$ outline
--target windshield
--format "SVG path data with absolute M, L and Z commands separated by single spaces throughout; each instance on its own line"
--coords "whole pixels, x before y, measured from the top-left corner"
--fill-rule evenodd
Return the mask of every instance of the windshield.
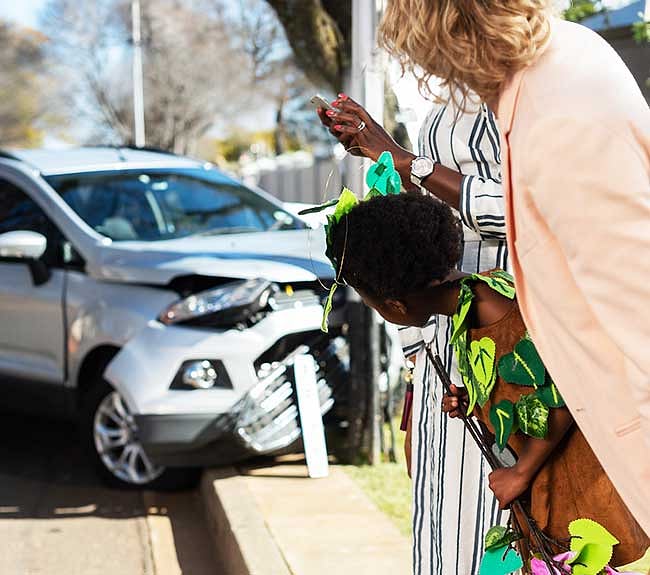
M 150 170 L 69 174 L 45 178 L 77 214 L 97 232 L 116 241 L 155 241 L 197 235 L 209 235 L 303 229 L 306 225 L 272 202 L 239 184 L 225 178 L 218 171 L 207 169 L 182 169 L 178 170 Z

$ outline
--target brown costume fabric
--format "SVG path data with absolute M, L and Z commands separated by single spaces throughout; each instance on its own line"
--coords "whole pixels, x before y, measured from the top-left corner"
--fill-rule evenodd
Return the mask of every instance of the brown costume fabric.
M 613 566 L 621 566 L 639 559 L 650 545 L 650 541 L 629 512 L 580 431 L 574 423 L 562 441 L 540 470 L 532 483 L 528 497 L 530 501 L 530 510 L 539 527 L 555 540 L 568 539 L 568 524 L 576 518 L 589 518 L 601 524 L 621 542 L 614 547 Z M 468 331 L 469 342 L 486 337 L 493 339 L 496 345 L 496 366 L 501 356 L 510 353 L 525 334 L 526 330 L 516 300 L 509 313 L 496 324 Z M 473 414 L 494 433 L 494 429 L 488 418 L 491 406 L 505 399 L 515 403 L 522 394 L 533 393 L 535 389 L 507 383 L 498 377 L 489 401 L 482 408 L 477 405 Z M 519 431 L 510 437 L 508 444 L 518 454 L 528 437 Z

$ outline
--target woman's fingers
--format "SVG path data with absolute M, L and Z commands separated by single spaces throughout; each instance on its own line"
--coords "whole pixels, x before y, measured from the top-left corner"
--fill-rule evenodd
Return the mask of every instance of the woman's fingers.
M 340 95 L 339 99 L 335 101 L 334 106 L 340 110 L 347 113 L 356 115 L 367 123 L 371 123 L 372 119 L 366 110 L 362 106 L 352 99 L 344 95 Z
M 359 117 L 353 114 L 342 112 L 332 112 L 327 115 L 337 124 L 349 124 L 350 126 L 357 127 L 362 123 Z
M 336 131 L 343 134 L 356 135 L 360 133 L 360 132 L 357 126 L 351 126 L 344 124 L 337 124 L 332 127 Z
M 323 125 L 324 125 L 329 128 L 331 126 L 332 122 L 332 121 L 331 117 L 327 115 L 326 111 L 322 108 L 318 108 L 317 113 Z

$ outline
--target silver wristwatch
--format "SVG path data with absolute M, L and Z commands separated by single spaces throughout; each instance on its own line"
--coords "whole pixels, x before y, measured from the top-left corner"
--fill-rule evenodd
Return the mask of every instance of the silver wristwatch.
M 435 171 L 436 163 L 431 158 L 423 156 L 419 156 L 414 158 L 411 164 L 411 174 L 410 176 L 411 182 L 420 187 L 422 186 L 422 181 Z

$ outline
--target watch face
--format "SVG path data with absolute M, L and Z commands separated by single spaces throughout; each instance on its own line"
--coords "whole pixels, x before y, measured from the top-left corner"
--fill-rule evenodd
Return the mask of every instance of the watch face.
M 418 177 L 423 178 L 428 175 L 433 171 L 434 167 L 434 162 L 429 158 L 423 157 L 419 157 L 413 160 L 411 168 L 412 174 Z

